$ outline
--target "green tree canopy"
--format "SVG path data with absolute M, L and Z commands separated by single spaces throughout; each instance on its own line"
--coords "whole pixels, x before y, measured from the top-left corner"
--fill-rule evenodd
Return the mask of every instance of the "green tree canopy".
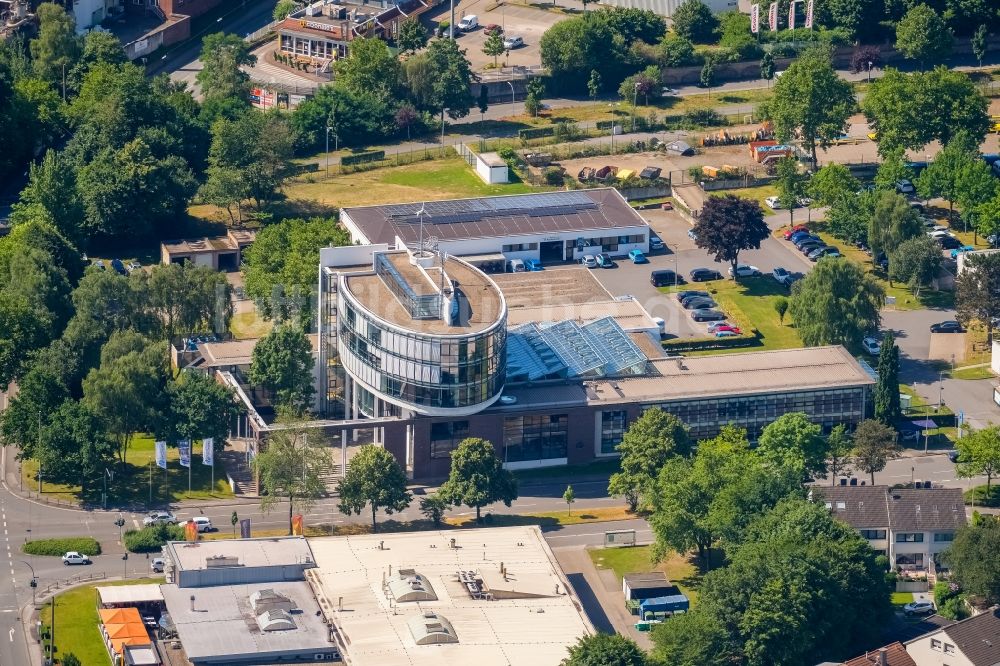
M 170 381 L 167 387 L 169 409 L 166 426 L 169 433 L 179 439 L 196 439 L 213 438 L 218 446 L 224 442 L 228 434 L 231 420 L 238 410 L 233 392 L 209 374 L 194 371 L 181 373 L 176 379 Z
M 735 271 L 741 251 L 749 249 L 759 249 L 761 242 L 769 236 L 770 232 L 763 218 L 763 212 L 758 202 L 731 195 L 711 196 L 706 200 L 698 220 L 694 226 L 694 232 L 697 236 L 696 244 L 710 253 L 717 262 L 729 262 L 733 270 L 735 280 Z
M 879 193 L 873 214 L 869 220 L 867 239 L 874 259 L 881 254 L 891 255 L 904 241 L 924 235 L 924 228 L 918 212 L 909 203 L 905 197 L 894 191 L 884 191 Z
M 679 455 L 685 456 L 690 453 L 691 444 L 685 426 L 677 417 L 658 408 L 650 408 L 645 410 L 637 420 L 630 424 L 617 448 L 620 455 L 620 471 L 611 475 L 608 490 L 609 495 L 624 497 L 631 511 L 635 511 L 641 498 L 649 499 L 649 494 L 654 492 L 655 481 L 663 465 L 671 458 Z
M 908 58 L 918 61 L 922 69 L 926 64 L 934 65 L 943 62 L 952 53 L 953 37 L 945 22 L 937 12 L 926 4 L 915 4 L 896 25 L 896 48 Z
M 84 496 L 93 488 L 99 487 L 105 468 L 114 464 L 116 448 L 108 435 L 101 420 L 82 403 L 67 399 L 54 412 L 47 414 L 32 455 L 49 480 L 81 486 Z
M 1000 473 L 1000 426 L 991 425 L 961 438 L 955 444 L 959 454 L 958 475 L 963 478 L 986 476 L 987 496 L 989 496 L 992 479 Z
M 797 158 L 789 156 L 778 161 L 776 186 L 778 190 L 780 205 L 789 211 L 789 226 L 793 221 L 794 210 L 799 204 L 800 200 L 804 198 L 807 192 L 808 176 L 800 172 Z
M 963 131 L 954 136 L 934 158 L 932 162 L 923 170 L 916 182 L 917 191 L 923 199 L 942 198 L 949 202 L 949 220 L 953 219 L 954 202 L 959 198 L 960 183 L 964 172 L 975 162 L 980 162 L 978 145 L 974 144 L 968 134 Z
M 807 415 L 801 412 L 790 412 L 779 417 L 764 428 L 758 440 L 758 450 L 765 460 L 771 462 L 775 467 L 795 469 L 802 476 L 821 476 L 826 474 L 827 441 L 822 437 L 822 427 L 810 421 Z
M 291 324 L 282 324 L 276 326 L 254 346 L 248 379 L 251 384 L 262 386 L 274 394 L 276 403 L 281 407 L 300 413 L 309 408 L 315 390 L 313 384 L 313 369 L 314 363 L 311 344 L 300 328 Z
M 889 274 L 891 279 L 907 284 L 915 295 L 919 295 L 921 289 L 929 287 L 938 276 L 942 262 L 941 246 L 937 241 L 924 235 L 921 235 L 901 242 L 889 255 Z
M 979 521 L 960 528 L 956 533 L 953 543 L 942 555 L 943 560 L 951 570 L 955 580 L 967 593 L 982 597 L 987 605 L 1000 602 L 1000 563 L 996 555 L 1000 550 L 1000 523 L 995 516 L 983 516 Z
M 260 503 L 263 511 L 270 511 L 279 501 L 288 500 L 288 535 L 293 533 L 293 516 L 296 509 L 301 512 L 307 512 L 326 491 L 324 478 L 329 472 L 331 465 L 331 452 L 322 439 L 319 430 L 300 422 L 287 421 L 283 418 L 278 420 L 282 427 L 272 432 L 268 438 L 266 448 L 255 456 L 251 462 L 251 468 L 258 478 L 262 490 Z
M 884 290 L 873 277 L 865 273 L 861 267 L 853 262 L 834 259 L 821 259 L 807 276 L 793 285 L 790 310 L 797 329 L 806 346 L 841 344 L 851 349 L 859 349 L 862 338 L 869 331 L 878 329 L 880 322 L 880 309 L 884 301 Z
M 393 96 L 400 88 L 401 70 L 398 58 L 393 54 L 384 40 L 376 37 L 352 40 L 349 56 L 336 62 L 336 76 L 338 84 L 353 92 L 362 92 L 380 90 Z
M 826 206 L 832 206 L 847 197 L 854 197 L 860 188 L 860 184 L 847 167 L 839 163 L 831 162 L 820 168 L 810 179 L 807 187 L 808 193 L 816 203 Z
M 340 511 L 348 515 L 355 514 L 359 515 L 366 505 L 370 506 L 372 518 L 372 530 L 377 531 L 376 515 L 379 508 L 389 514 L 402 511 L 408 507 L 412 500 L 412 496 L 406 489 L 406 475 L 392 454 L 380 447 L 370 444 L 361 447 L 351 459 L 348 469 L 338 487 L 338 493 L 340 497 Z
M 235 204 L 247 199 L 259 208 L 275 198 L 278 187 L 285 176 L 294 145 L 293 133 L 287 117 L 277 112 L 263 113 L 253 110 L 249 110 L 233 119 L 221 117 L 213 124 L 209 161 L 208 182 L 217 190 L 228 184 L 232 185 L 228 196 Z
M 37 37 L 30 42 L 30 47 L 33 69 L 39 77 L 59 87 L 80 56 L 81 50 L 81 41 L 76 35 L 74 18 L 61 5 L 50 2 L 44 2 L 38 6 L 35 12 L 39 25 Z
M 399 33 L 397 37 L 397 42 L 400 49 L 403 53 L 414 53 L 425 46 L 427 44 L 429 36 L 427 31 L 417 18 L 410 18 L 405 20 L 400 24 Z
M 875 419 L 890 427 L 902 417 L 899 394 L 899 351 L 891 332 L 886 332 L 881 342 L 877 366 L 877 381 L 873 398 Z
M 452 453 L 451 471 L 448 478 L 438 491 L 441 496 L 447 502 L 454 505 L 463 505 L 475 508 L 477 522 L 481 521 L 481 507 L 500 501 L 509 507 L 518 496 L 517 482 L 511 473 L 503 468 L 502 461 L 497 457 L 495 448 L 491 442 L 477 438 L 466 438 Z
M 965 270 L 959 273 L 955 281 L 956 310 L 958 319 L 968 324 L 976 320 L 987 329 L 987 335 L 992 337 L 994 318 L 1000 317 L 1000 254 L 987 254 L 965 256 Z
M 203 66 L 195 77 L 205 101 L 232 103 L 237 102 L 238 106 L 249 107 L 250 76 L 240 68 L 254 65 L 257 57 L 250 53 L 250 46 L 238 35 L 218 32 L 203 37 L 200 58 Z
M 715 33 L 719 26 L 719 21 L 708 6 L 699 0 L 686 0 L 671 13 L 671 21 L 674 33 L 687 40 L 694 43 L 711 43 L 715 37 Z
M 573 645 L 568 648 L 569 656 L 561 662 L 561 666 L 646 666 L 647 662 L 646 655 L 633 640 L 620 635 L 611 635 L 600 633 L 582 637 Z
M 853 435 L 854 449 L 854 461 L 857 469 L 870 475 L 871 486 L 876 484 L 874 474 L 883 471 L 888 461 L 897 457 L 900 449 L 897 443 L 897 433 L 893 428 L 875 419 L 869 419 L 863 421 L 857 426 Z

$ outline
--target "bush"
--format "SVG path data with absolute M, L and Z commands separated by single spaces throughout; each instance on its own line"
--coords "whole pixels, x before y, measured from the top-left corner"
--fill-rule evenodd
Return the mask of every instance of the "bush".
M 682 121 L 693 125 L 706 126 L 723 126 L 727 124 L 724 118 L 712 109 L 702 109 L 686 112 L 683 116 Z
M 954 583 L 950 583 L 946 581 L 938 581 L 933 588 L 934 602 L 939 608 L 947 602 L 960 594 L 960 589 L 958 585 Z
M 553 126 L 545 126 L 547 127 L 531 128 L 519 130 L 518 135 L 519 139 L 524 140 L 546 137 L 555 135 L 557 127 Z
M 543 177 L 546 184 L 553 186 L 560 186 L 564 184 L 564 177 L 562 169 L 555 167 L 549 167 L 543 170 Z
M 384 160 L 385 156 L 385 151 L 369 151 L 350 155 L 346 155 L 341 158 L 341 166 L 347 166 Z
M 966 618 L 970 614 L 963 595 L 959 595 L 949 599 L 942 605 L 938 607 L 938 614 L 949 619 L 958 621 Z
M 163 524 L 143 528 L 139 530 L 129 530 L 124 533 L 123 539 L 126 549 L 131 552 L 138 553 L 158 552 L 167 541 L 173 541 L 184 540 L 184 528 L 180 526 L 162 525 Z
M 101 546 L 97 540 L 89 537 L 71 537 L 69 538 L 61 538 L 34 540 L 25 542 L 21 549 L 25 553 L 30 555 L 51 556 L 61 556 L 70 551 L 75 551 L 88 556 L 93 556 L 101 554 Z

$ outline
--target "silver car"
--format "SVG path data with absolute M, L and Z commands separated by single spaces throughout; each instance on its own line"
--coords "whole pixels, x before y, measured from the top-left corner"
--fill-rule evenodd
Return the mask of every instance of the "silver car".
M 177 523 L 177 518 L 172 513 L 164 511 L 152 512 L 143 518 L 143 525 L 148 527 L 149 526 L 163 524 L 172 525 Z

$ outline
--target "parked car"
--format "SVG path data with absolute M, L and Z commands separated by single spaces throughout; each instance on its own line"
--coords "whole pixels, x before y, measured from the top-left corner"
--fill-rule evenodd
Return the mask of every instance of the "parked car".
M 965 245 L 958 248 L 953 249 L 950 254 L 952 259 L 957 259 L 958 255 L 975 250 L 975 246 Z
M 661 87 L 661 96 L 675 96 L 680 95 L 678 91 L 672 88 L 668 87 Z
M 124 263 L 118 258 L 112 260 L 110 265 L 113 270 L 120 275 L 125 276 L 129 273 L 125 269 Z
M 714 333 L 724 332 L 731 333 L 734 335 L 740 335 L 742 332 L 740 328 L 726 323 L 721 324 L 723 325 L 718 326 L 714 329 Z M 717 336 L 715 337 L 726 337 L 724 336 Z
M 823 246 L 813 250 L 807 256 L 811 261 L 815 262 L 824 257 L 840 257 L 841 255 L 838 249 L 832 246 Z
M 664 250 L 666 246 L 664 242 L 658 236 L 651 234 L 649 241 L 650 251 L 657 251 Z
M 727 321 L 724 320 L 720 321 L 713 321 L 707 324 L 706 328 L 709 333 L 714 333 L 718 330 L 728 327 L 728 328 L 732 328 L 731 324 Z
M 512 259 L 508 261 L 508 272 L 514 273 L 521 272 L 525 272 L 527 269 L 523 260 L 521 259 Z
M 503 34 L 503 29 L 501 25 L 495 24 L 487 24 L 484 28 L 484 33 L 488 36 L 498 33 Z
M 718 320 L 725 320 L 725 314 L 720 311 L 712 309 L 700 309 L 692 312 L 692 316 L 693 320 L 698 322 Z
M 634 249 L 628 252 L 628 257 L 632 262 L 633 264 L 637 264 L 648 263 L 648 260 L 644 254 L 641 249 Z
M 907 179 L 902 179 L 896 183 L 896 189 L 900 194 L 909 195 L 915 193 L 915 189 L 911 181 Z
M 928 234 L 931 238 L 938 239 L 946 237 L 953 237 L 953 235 L 947 228 L 940 225 L 936 225 Z
M 946 321 L 940 322 L 930 326 L 930 332 L 935 333 L 961 333 L 966 331 L 959 322 L 954 320 L 948 320 Z
M 692 296 L 696 296 L 709 297 L 710 295 L 707 291 L 695 290 L 681 290 L 683 291 L 676 292 L 676 294 L 678 301 L 682 301 L 687 298 Z
M 755 266 L 743 264 L 737 264 L 735 272 L 735 277 L 757 277 L 762 275 L 761 271 Z M 730 267 L 728 272 L 730 276 L 734 276 L 734 272 L 732 267 Z
M 106 266 L 103 260 L 97 259 L 99 260 L 94 260 L 93 264 L 97 269 L 102 271 L 106 270 Z
M 799 247 L 800 251 L 807 256 L 815 250 L 826 246 L 823 241 L 811 241 L 806 243 Z
M 585 255 L 580 259 L 580 263 L 584 266 L 588 268 L 596 268 L 597 264 L 596 257 L 592 255 Z
M 731 330 L 723 329 L 715 331 L 714 336 L 715 338 L 736 337 L 740 334 L 739 333 Z
M 880 353 L 880 343 L 876 338 L 868 336 L 864 338 L 862 342 L 862 346 L 867 353 L 873 356 L 878 356 Z
M 957 238 L 951 235 L 937 238 L 938 243 L 942 246 L 943 249 L 948 250 L 955 249 L 962 246 L 962 242 Z
M 165 561 L 163 558 L 152 558 L 150 565 L 151 571 L 155 573 L 164 573 Z
M 163 524 L 172 525 L 178 522 L 176 517 L 172 513 L 165 511 L 150 512 L 143 520 L 143 525 L 147 526 Z
M 682 307 L 688 310 L 707 309 L 716 307 L 717 305 L 715 301 L 709 297 L 692 297 L 682 302 Z
M 957 463 L 959 459 L 960 455 L 958 451 L 953 449 L 948 452 L 948 457 L 949 461 L 953 463 Z
M 723 279 L 721 273 L 717 270 L 705 268 L 696 268 L 689 272 L 690 277 L 693 282 L 700 282 Z
M 911 602 L 904 606 L 903 611 L 906 616 L 933 614 L 935 612 L 935 608 L 933 602 L 926 600 L 921 600 L 917 601 Z
M 186 527 L 187 523 L 193 523 L 196 525 L 198 533 L 205 532 L 210 532 L 215 531 L 216 528 L 212 525 L 210 519 L 204 516 L 196 516 L 179 524 Z
M 661 287 L 670 286 L 676 284 L 683 284 L 685 281 L 680 275 L 669 269 L 652 271 L 650 275 L 650 283 L 655 287 Z
M 777 267 L 772 270 L 772 276 L 778 283 L 789 287 L 795 280 L 795 276 L 786 269 L 782 267 Z
M 800 236 L 792 241 L 794 246 L 800 249 L 803 244 L 811 242 L 823 242 L 820 237 L 812 234 L 805 234 L 807 235 Z
M 463 32 L 471 31 L 479 27 L 478 18 L 476 15 L 468 15 L 461 18 L 456 27 Z
M 141 269 L 141 265 L 136 262 L 130 262 L 126 265 L 126 269 L 129 274 Z
M 805 238 L 816 238 L 814 235 L 807 231 L 799 231 L 801 232 L 796 232 L 787 239 L 794 244 L 795 243 Z
M 602 268 L 613 268 L 617 265 L 608 253 L 599 253 L 596 257 L 597 265 Z
M 796 225 L 787 230 L 782 236 L 787 240 L 791 239 L 792 236 L 797 233 L 802 232 L 808 233 L 809 229 L 804 225 Z
M 697 235 L 694 230 L 693 228 L 687 231 L 687 235 L 690 239 L 695 240 L 697 240 Z
M 89 557 L 78 552 L 74 551 L 67 551 L 62 557 L 62 561 L 64 565 L 88 565 L 92 563 Z
M 524 262 L 525 269 L 530 272 L 539 271 L 543 271 L 543 266 L 539 260 L 531 259 L 525 259 Z
M 504 38 L 503 45 L 505 50 L 510 50 L 522 47 L 524 44 L 523 38 L 519 36 L 509 36 Z

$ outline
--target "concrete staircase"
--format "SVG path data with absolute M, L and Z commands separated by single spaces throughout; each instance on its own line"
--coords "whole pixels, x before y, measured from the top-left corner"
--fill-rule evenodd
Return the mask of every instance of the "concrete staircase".
M 235 483 L 235 495 L 257 496 L 259 491 L 257 482 L 255 477 L 247 464 L 244 451 L 225 450 L 217 455 L 227 473 Z

